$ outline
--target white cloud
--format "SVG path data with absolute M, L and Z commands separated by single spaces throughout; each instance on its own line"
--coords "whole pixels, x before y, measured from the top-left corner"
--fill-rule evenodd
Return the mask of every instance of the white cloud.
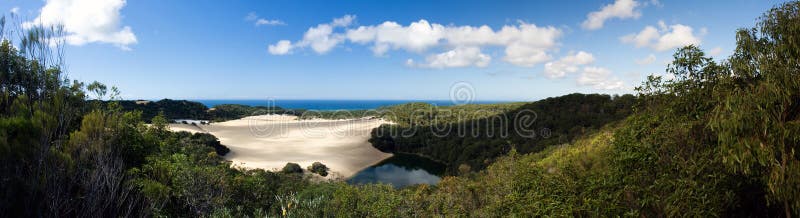
M 641 59 L 635 60 L 636 64 L 641 65 L 648 65 L 653 63 L 656 61 L 656 57 L 654 54 L 650 54 L 646 57 Z
M 668 32 L 660 37 L 654 46 L 655 50 L 662 51 L 667 50 L 683 46 L 692 44 L 699 45 L 701 41 L 698 37 L 693 34 L 691 27 L 683 25 L 678 24 L 670 26 L 671 32 Z
M 530 66 L 552 59 L 548 53 L 558 45 L 557 41 L 563 33 L 555 27 L 539 27 L 535 25 L 521 22 L 515 26 L 504 26 L 499 31 L 495 31 L 491 28 L 485 25 L 477 27 L 469 26 L 446 26 L 434 23 L 430 23 L 426 20 L 421 20 L 404 26 L 392 21 L 388 21 L 376 26 L 362 26 L 347 31 L 347 39 L 355 43 L 364 44 L 372 43 L 372 49 L 375 55 L 382 55 L 387 51 L 400 49 L 419 53 L 438 46 L 463 47 L 500 46 L 505 47 L 505 56 L 503 60 L 516 65 L 525 66 Z
M 363 44 L 369 43 L 373 43 L 372 49 L 375 55 L 382 55 L 390 49 L 402 49 L 417 52 L 422 52 L 431 47 L 438 45 L 440 40 L 444 37 L 444 26 L 437 24 L 431 24 L 425 20 L 421 20 L 416 22 L 412 22 L 409 26 L 403 26 L 395 22 L 388 21 L 376 26 L 361 26 L 355 29 L 351 29 L 347 31 L 347 37 L 350 41 Z
M 561 58 L 557 61 L 549 62 L 545 64 L 544 68 L 544 72 L 546 76 L 552 79 L 555 78 L 560 78 L 564 77 L 568 73 L 573 73 L 578 71 L 580 66 L 592 63 L 595 60 L 592 54 L 583 51 L 579 51 L 579 52 L 572 55 L 568 55 Z
M 344 16 L 340 18 L 335 18 L 331 24 L 335 27 L 345 27 L 350 25 L 356 18 L 356 16 L 354 15 L 348 15 L 344 15 Z
M 608 90 L 615 89 L 620 89 L 624 87 L 624 85 L 622 81 L 616 78 L 612 77 L 610 70 L 604 68 L 596 67 L 584 67 L 581 74 L 577 79 L 577 84 L 585 86 L 591 86 L 596 89 Z
M 475 48 L 480 50 L 488 46 L 503 47 L 505 54 L 502 59 L 509 63 L 520 66 L 532 66 L 552 59 L 550 53 L 558 47 L 562 31 L 552 26 L 541 27 L 520 21 L 517 25 L 505 25 L 497 31 L 486 25 L 480 26 L 455 26 L 432 23 L 424 19 L 405 25 L 392 21 L 386 21 L 377 25 L 360 26 L 346 29 L 343 33 L 336 33 L 335 26 L 347 26 L 353 22 L 355 16 L 348 15 L 327 24 L 321 24 L 307 31 L 302 41 L 294 44 L 301 47 L 309 45 L 313 48 L 314 41 L 319 44 L 317 51 L 327 51 L 345 40 L 358 44 L 369 45 L 375 56 L 382 56 L 391 50 L 402 50 L 417 53 L 422 53 L 435 48 L 450 52 L 459 52 L 474 51 L 466 48 Z M 311 36 L 312 32 L 319 32 Z M 451 66 L 444 63 L 442 66 Z
M 249 21 L 254 22 L 255 27 L 256 26 L 260 26 L 264 25 L 269 26 L 286 25 L 287 24 L 283 21 L 276 19 L 267 19 L 259 17 L 256 13 L 252 12 L 250 12 L 245 18 L 246 21 Z
M 654 40 L 659 39 L 660 35 L 659 31 L 654 27 L 650 26 L 646 26 L 643 30 L 636 34 L 630 34 L 622 37 L 621 40 L 625 43 L 633 43 L 637 48 L 642 47 L 648 46 L 652 44 Z
M 495 42 L 506 46 L 504 61 L 520 66 L 526 66 L 530 67 L 536 64 L 550 60 L 551 56 L 547 53 L 558 45 L 557 41 L 563 33 L 559 29 L 552 27 L 538 27 L 533 24 L 521 23 L 517 26 L 504 26 L 495 36 Z
M 722 53 L 722 48 L 720 47 L 716 47 L 714 48 L 709 51 L 709 55 L 712 56 L 717 56 Z
M 333 30 L 333 26 L 329 24 L 322 24 L 308 29 L 304 35 L 303 40 L 297 43 L 301 47 L 310 46 L 316 53 L 321 54 L 327 53 L 331 50 L 337 45 L 345 39 L 341 34 L 332 34 Z
M 442 53 L 428 56 L 426 59 L 426 63 L 422 64 L 414 64 L 414 62 L 411 58 L 407 61 L 407 65 L 412 66 L 435 68 L 467 67 L 471 66 L 482 67 L 487 67 L 491 60 L 490 56 L 482 53 L 478 47 L 459 47 L 452 50 Z
M 336 46 L 345 40 L 345 35 L 338 33 L 334 33 L 334 28 L 349 25 L 356 17 L 352 15 L 346 15 L 340 18 L 336 18 L 330 23 L 320 24 L 314 27 L 309 28 L 304 34 L 303 39 L 293 44 L 288 40 L 281 40 L 277 43 L 273 45 L 269 45 L 270 53 L 276 55 L 281 55 L 288 54 L 293 49 L 299 47 L 309 47 L 317 53 L 320 54 L 324 54 L 332 50 Z
M 581 72 L 579 76 L 576 79 L 577 84 L 583 86 L 590 86 L 596 89 L 606 90 L 619 89 L 624 87 L 623 81 L 613 76 L 610 70 L 600 67 L 586 66 L 593 63 L 595 60 L 594 56 L 590 53 L 581 51 L 563 57 L 556 61 L 546 63 L 544 73 L 546 77 L 552 79 L 565 77 L 569 73 Z M 582 70 L 580 66 L 585 66 Z
M 284 55 L 290 53 L 293 47 L 292 43 L 288 40 L 282 40 L 273 45 L 269 45 L 268 48 L 269 53 L 275 55 Z
M 603 27 L 606 20 L 613 18 L 625 19 L 634 18 L 638 18 L 642 15 L 636 8 L 641 5 L 634 0 L 616 0 L 613 4 L 605 5 L 601 10 L 592 12 L 587 15 L 587 19 L 582 23 L 582 28 L 590 30 L 594 30 L 599 29 Z
M 668 27 L 664 21 L 663 20 L 659 20 L 657 23 L 660 31 L 664 32 L 668 31 Z
M 129 45 L 137 44 L 137 38 L 129 26 L 120 26 L 121 16 L 120 11 L 126 4 L 126 0 L 47 0 L 45 5 L 41 8 L 40 13 L 34 20 L 23 23 L 23 27 L 28 28 L 39 25 L 49 26 L 56 25 L 63 25 L 64 29 L 66 35 L 64 39 L 68 44 L 80 46 L 89 43 L 107 43 L 112 44 L 124 50 L 129 50 Z
M 10 13 L 13 14 L 18 14 L 20 9 L 19 7 L 14 7 L 10 9 Z
M 280 20 L 269 20 L 261 18 L 257 20 L 256 19 L 255 25 L 258 26 L 265 25 L 269 26 L 282 25 L 286 25 L 286 23 Z
M 483 25 L 478 27 L 468 26 L 458 26 L 448 27 L 445 33 L 445 37 L 448 43 L 454 45 L 485 45 L 497 40 L 497 35 L 493 29 L 486 25 Z M 503 43 L 493 43 L 498 45 Z
M 506 47 L 505 51 L 506 55 L 503 59 L 507 62 L 520 66 L 531 67 L 535 65 L 552 59 L 552 57 L 544 50 L 526 46 L 522 44 L 515 43 L 510 45 Z
M 664 51 L 688 45 L 699 45 L 701 42 L 700 38 L 693 33 L 693 29 L 690 27 L 685 25 L 679 24 L 672 25 L 667 27 L 663 22 L 659 22 L 660 30 L 659 30 L 652 26 L 646 26 L 643 30 L 638 33 L 626 35 L 619 39 L 624 43 L 634 44 L 637 48 L 644 47 L 648 47 L 657 51 Z M 702 30 L 700 34 L 703 35 Z

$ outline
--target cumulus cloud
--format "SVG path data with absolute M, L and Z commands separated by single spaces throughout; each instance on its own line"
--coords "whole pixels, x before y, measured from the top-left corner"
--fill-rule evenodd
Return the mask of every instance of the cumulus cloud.
M 293 47 L 292 43 L 288 40 L 282 40 L 273 45 L 269 45 L 268 48 L 269 53 L 275 55 L 283 55 L 288 54 L 292 51 L 291 50 Z
M 121 26 L 121 16 L 120 11 L 126 5 L 126 0 L 47 0 L 45 5 L 41 8 L 40 13 L 34 20 L 23 23 L 23 27 L 28 28 L 40 25 L 44 26 L 63 25 L 64 29 L 66 35 L 64 39 L 68 44 L 78 46 L 90 43 L 105 43 L 112 44 L 124 50 L 130 50 L 129 46 L 137 43 L 137 38 L 129 26 Z
M 468 66 L 487 67 L 491 60 L 490 56 L 482 53 L 478 47 L 459 47 L 452 50 L 438 54 L 428 56 L 426 59 L 426 63 L 417 64 L 411 59 L 407 60 L 407 65 L 411 66 L 435 68 L 470 67 Z
M 624 87 L 623 82 L 617 78 L 612 77 L 610 70 L 604 68 L 596 67 L 584 67 L 581 74 L 577 79 L 577 84 L 584 86 L 590 86 L 596 89 L 609 90 L 616 89 L 620 89 Z
M 563 33 L 560 30 L 553 27 L 538 27 L 533 24 L 522 23 L 517 26 L 505 26 L 495 35 L 497 43 L 506 44 L 504 60 L 510 63 L 521 66 L 530 66 L 550 60 L 551 56 L 547 53 L 558 45 L 557 41 Z
M 271 26 L 286 25 L 286 23 L 280 20 L 274 19 L 267 19 L 259 17 L 256 13 L 252 12 L 245 17 L 245 21 L 250 21 L 254 23 L 255 26 L 263 26 L 261 25 Z
M 281 40 L 275 44 L 269 46 L 270 53 L 276 55 L 284 55 L 289 53 L 292 49 L 300 47 L 300 48 L 309 47 L 317 53 L 320 54 L 324 54 L 332 50 L 336 46 L 345 40 L 344 34 L 338 33 L 334 33 L 334 28 L 348 26 L 356 17 L 352 15 L 346 15 L 342 17 L 333 19 L 330 23 L 320 24 L 314 27 L 309 28 L 303 35 L 303 39 L 294 43 L 288 40 Z
M 648 46 L 652 44 L 654 40 L 659 39 L 660 35 L 659 31 L 654 27 L 650 26 L 646 26 L 643 30 L 636 34 L 630 34 L 622 37 L 621 40 L 625 43 L 629 43 L 634 44 L 637 48 L 642 47 Z
M 310 46 L 316 53 L 323 54 L 328 52 L 331 50 L 338 44 L 344 40 L 344 37 L 340 34 L 333 34 L 333 26 L 329 24 L 322 24 L 308 29 L 304 35 L 303 40 L 298 43 L 299 46 Z
M 599 29 L 603 27 L 606 20 L 613 18 L 623 19 L 638 18 L 641 16 L 641 12 L 636 9 L 641 5 L 634 0 L 616 0 L 613 4 L 605 5 L 601 10 L 592 12 L 587 15 L 587 19 L 582 23 L 582 28 L 589 30 L 594 30 Z
M 590 64 L 595 60 L 593 55 L 584 51 L 580 51 L 574 54 L 565 56 L 556 61 L 546 63 L 544 67 L 544 72 L 547 77 L 552 79 L 555 78 L 560 78 L 564 77 L 568 73 L 573 73 L 578 71 L 580 66 Z
M 369 46 L 375 56 L 382 56 L 393 50 L 401 50 L 416 53 L 423 53 L 433 49 L 444 49 L 445 53 L 430 55 L 426 58 L 426 65 L 434 62 L 428 60 L 437 60 L 437 57 L 447 58 L 447 54 L 470 55 L 474 57 L 485 57 L 470 60 L 486 60 L 487 64 L 492 58 L 488 55 L 480 53 L 481 48 L 489 46 L 500 47 L 504 49 L 503 61 L 520 66 L 532 66 L 552 59 L 550 53 L 558 47 L 562 31 L 552 26 L 541 27 L 534 24 L 519 22 L 515 25 L 507 25 L 497 30 L 485 25 L 481 26 L 457 26 L 432 23 L 424 19 L 405 25 L 392 21 L 386 21 L 377 25 L 371 25 L 348 28 L 342 33 L 337 33 L 333 27 L 350 25 L 356 16 L 345 16 L 327 24 L 321 24 L 307 31 L 303 40 L 295 44 L 302 46 L 315 42 L 326 41 L 330 44 L 338 44 L 345 40 L 357 44 Z M 313 31 L 325 30 L 321 36 L 329 36 L 326 40 L 318 39 L 323 37 L 311 38 L 308 34 Z M 442 64 L 442 67 L 455 67 L 458 65 Z M 484 63 L 480 61 L 475 61 L 469 66 L 479 66 L 473 63 Z
M 607 90 L 616 89 L 620 89 L 624 87 L 623 82 L 619 79 L 613 76 L 610 70 L 604 68 L 591 66 L 585 66 L 593 63 L 595 60 L 594 56 L 590 53 L 582 51 L 564 56 L 556 61 L 549 62 L 545 64 L 544 71 L 545 76 L 551 79 L 562 78 L 571 73 L 575 73 L 580 71 L 580 75 L 576 79 L 577 84 L 583 86 L 590 86 L 596 89 Z
M 648 65 L 654 63 L 656 60 L 656 58 L 654 54 L 650 54 L 646 57 L 641 59 L 635 60 L 636 64 L 641 65 Z
M 431 24 L 425 20 L 421 20 L 417 22 L 413 22 L 407 26 L 403 26 L 395 22 L 388 21 L 376 26 L 361 26 L 355 29 L 348 30 L 346 35 L 350 41 L 363 44 L 369 43 L 373 43 L 372 49 L 375 55 L 382 55 L 390 49 L 402 49 L 417 52 L 422 52 L 431 47 L 438 45 L 440 40 L 444 37 L 445 27 L 439 24 Z
M 451 48 L 440 54 L 430 55 L 426 58 L 426 63 L 421 65 L 438 68 L 445 67 L 458 67 L 464 64 L 444 64 L 448 63 L 461 63 L 462 58 L 470 57 L 471 63 L 466 66 L 476 66 L 487 65 L 491 57 L 480 52 L 481 47 L 488 46 L 504 47 L 505 55 L 502 60 L 520 66 L 532 66 L 552 59 L 549 53 L 558 46 L 558 39 L 562 36 L 562 31 L 552 26 L 542 27 L 520 21 L 517 25 L 507 25 L 496 31 L 487 26 L 447 26 L 435 23 L 431 23 L 424 19 L 404 25 L 391 21 L 387 21 L 378 25 L 362 26 L 347 29 L 344 33 L 334 33 L 334 27 L 341 26 L 348 26 L 356 17 L 348 15 L 341 18 L 334 19 L 331 23 L 321 24 L 308 30 L 301 41 L 295 44 L 300 47 L 309 46 L 319 53 L 325 53 L 346 39 L 355 44 L 369 45 L 373 53 L 377 56 L 381 56 L 392 50 L 402 50 L 417 53 L 422 53 L 434 48 Z
M 634 44 L 638 48 L 643 47 L 647 47 L 657 51 L 664 51 L 688 45 L 699 45 L 701 42 L 699 35 L 694 34 L 692 27 L 680 24 L 678 24 L 667 26 L 663 22 L 659 22 L 660 30 L 652 26 L 646 26 L 643 30 L 638 33 L 631 34 L 621 37 L 620 40 L 624 43 Z M 703 35 L 702 29 L 699 34 Z
M 343 17 L 339 18 L 335 18 L 331 24 L 336 27 L 345 27 L 350 25 L 356 18 L 356 16 L 354 15 L 344 15 Z
M 514 65 L 529 67 L 552 59 L 549 53 L 558 46 L 558 41 L 563 33 L 561 30 L 551 26 L 541 27 L 534 24 L 520 22 L 516 25 L 505 25 L 496 32 L 487 26 L 474 27 L 470 26 L 449 26 L 444 29 L 445 33 L 443 37 L 445 44 L 452 46 L 496 46 L 505 47 L 503 60 Z

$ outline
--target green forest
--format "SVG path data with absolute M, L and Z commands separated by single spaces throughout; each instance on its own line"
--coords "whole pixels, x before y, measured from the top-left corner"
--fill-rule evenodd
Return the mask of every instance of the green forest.
M 168 131 L 171 115 L 231 119 L 254 113 L 252 109 L 229 106 L 211 117 L 204 106 L 180 102 L 193 110 L 172 113 L 168 106 L 137 106 L 120 100 L 118 90 L 96 82 L 88 83 L 70 80 L 64 73 L 62 52 L 50 44 L 59 31 L 45 28 L 30 28 L 18 38 L 4 37 L 0 47 L 0 203 L 0 217 L 471 217 L 606 216 L 647 217 L 685 216 L 700 217 L 800 217 L 800 21 L 800 1 L 777 5 L 757 19 L 755 27 L 739 29 L 736 33 L 736 49 L 730 57 L 716 62 L 695 45 L 678 49 L 665 71 L 673 77 L 651 76 L 636 89 L 636 95 L 613 96 L 593 94 L 574 94 L 528 103 L 453 106 L 433 109 L 424 104 L 408 104 L 385 108 L 392 113 L 380 114 L 397 124 L 381 127 L 373 132 L 372 144 L 384 151 L 420 154 L 448 164 L 449 172 L 437 185 L 414 185 L 399 189 L 383 184 L 350 185 L 341 181 L 318 181 L 304 174 L 232 168 L 221 156 L 228 151 L 211 135 Z M 445 128 L 467 131 L 491 125 L 497 134 L 459 137 L 439 137 L 418 129 Z M 515 116 L 534 110 L 536 119 L 521 126 L 537 133 L 536 137 L 498 137 L 501 132 L 515 128 Z M 13 30 L 1 19 L 0 32 Z M 460 127 L 461 122 L 475 122 L 483 125 Z
M 422 103 L 415 103 L 388 107 L 382 115 L 397 124 L 391 125 L 386 124 L 372 131 L 371 143 L 381 151 L 388 152 L 411 153 L 428 157 L 446 164 L 451 175 L 459 168 L 468 171 L 483 169 L 499 157 L 514 149 L 523 154 L 541 151 L 549 145 L 556 145 L 571 142 L 577 137 L 590 133 L 609 123 L 620 120 L 630 115 L 636 99 L 633 95 L 614 96 L 595 94 L 576 94 L 554 97 L 526 104 L 520 103 L 477 105 L 465 105 L 438 107 Z

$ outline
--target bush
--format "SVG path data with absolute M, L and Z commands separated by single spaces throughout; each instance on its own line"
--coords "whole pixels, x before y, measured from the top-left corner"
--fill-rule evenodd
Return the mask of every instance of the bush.
M 191 137 L 191 139 L 195 140 L 197 142 L 208 146 L 214 148 L 215 152 L 220 156 L 223 156 L 230 152 L 230 149 L 226 146 L 221 144 L 219 140 L 214 136 L 210 134 L 206 133 L 194 133 Z
M 311 166 L 307 167 L 310 172 L 318 174 L 324 177 L 328 175 L 328 172 L 329 168 L 325 165 L 319 162 L 314 162 Z
M 295 163 L 287 163 L 283 168 L 281 172 L 286 173 L 302 173 L 303 171 L 303 170 L 299 164 Z

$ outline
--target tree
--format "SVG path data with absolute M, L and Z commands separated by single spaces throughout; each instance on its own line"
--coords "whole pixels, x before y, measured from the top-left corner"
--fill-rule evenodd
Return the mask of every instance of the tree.
M 725 151 L 724 163 L 737 172 L 761 177 L 767 187 L 769 200 L 773 202 L 782 202 L 787 217 L 800 212 L 800 2 L 789 2 L 770 10 L 762 16 L 756 28 L 739 30 L 737 34 L 737 48 L 731 60 L 733 76 L 723 84 L 730 90 L 718 97 L 721 102 L 714 110 L 714 118 L 710 125 L 718 134 L 719 144 Z
M 328 172 L 329 168 L 325 165 L 319 162 L 315 162 L 310 166 L 309 165 L 308 170 L 313 173 L 316 173 L 324 177 L 328 175 Z
M 295 163 L 288 163 L 282 168 L 281 172 L 286 173 L 302 173 L 303 171 L 303 170 L 299 164 Z

